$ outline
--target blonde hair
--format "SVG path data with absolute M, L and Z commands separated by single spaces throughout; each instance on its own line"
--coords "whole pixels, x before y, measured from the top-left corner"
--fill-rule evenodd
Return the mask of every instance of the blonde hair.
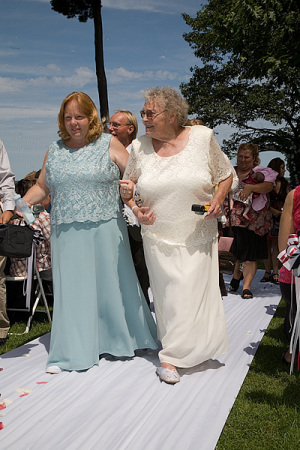
M 205 125 L 203 121 L 199 119 L 194 118 L 189 120 L 188 120 L 185 125 L 187 126 L 202 125 L 204 126 Z
M 73 92 L 66 97 L 62 102 L 58 116 L 57 124 L 59 129 L 58 134 L 63 141 L 67 141 L 72 138 L 67 131 L 65 126 L 64 117 L 65 109 L 68 102 L 75 100 L 80 106 L 87 117 L 89 121 L 89 129 L 87 133 L 86 139 L 89 143 L 94 141 L 101 136 L 103 130 L 103 126 L 99 118 L 98 112 L 96 107 L 94 103 L 88 95 L 82 92 Z
M 155 102 L 159 102 L 163 103 L 164 107 L 169 115 L 175 114 L 179 125 L 183 127 L 187 120 L 189 106 L 186 100 L 173 88 L 168 86 L 159 87 L 147 89 L 143 93 L 145 99 Z
M 239 145 L 237 154 L 239 154 L 239 152 L 244 150 L 249 151 L 251 151 L 252 156 L 254 160 L 254 167 L 258 166 L 260 163 L 259 153 L 259 149 L 257 145 L 250 142 L 246 143 L 244 143 Z
M 127 125 L 131 125 L 134 126 L 134 130 L 132 134 L 131 133 L 132 140 L 136 138 L 138 130 L 138 125 L 137 120 L 134 114 L 127 110 L 121 110 L 121 109 L 115 111 L 115 114 L 119 114 L 120 113 L 125 115 L 127 119 Z

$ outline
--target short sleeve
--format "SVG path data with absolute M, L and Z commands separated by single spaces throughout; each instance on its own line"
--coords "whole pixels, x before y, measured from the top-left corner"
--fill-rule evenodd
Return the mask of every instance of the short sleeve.
M 236 173 L 228 157 L 222 151 L 214 135 L 212 135 L 210 140 L 209 159 L 209 164 L 211 168 L 212 172 L 212 178 L 213 184 L 217 184 L 226 179 L 232 174 L 235 179 Z
M 137 183 L 138 179 L 139 178 L 141 174 L 141 170 L 139 165 L 138 150 L 139 144 L 138 140 L 134 140 L 132 143 L 132 147 L 129 156 L 126 167 L 123 177 L 123 179 L 129 179 L 135 183 Z

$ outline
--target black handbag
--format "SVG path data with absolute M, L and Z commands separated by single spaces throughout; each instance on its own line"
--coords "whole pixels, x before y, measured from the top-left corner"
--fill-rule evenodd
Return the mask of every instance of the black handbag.
M 230 205 L 229 200 L 230 202 L 229 195 L 228 196 L 229 218 L 229 237 L 225 237 L 221 235 L 219 237 L 218 247 L 219 265 L 219 271 L 220 273 L 232 275 L 233 274 L 236 260 L 236 258 L 230 250 L 233 242 L 233 233 L 231 225 Z
M 35 232 L 27 225 L 17 225 L 9 223 L 13 219 L 20 218 L 17 214 L 11 217 L 9 222 L 5 224 L 0 224 L 0 255 L 8 257 L 19 258 L 23 258 L 31 256 L 32 250 L 33 237 Z

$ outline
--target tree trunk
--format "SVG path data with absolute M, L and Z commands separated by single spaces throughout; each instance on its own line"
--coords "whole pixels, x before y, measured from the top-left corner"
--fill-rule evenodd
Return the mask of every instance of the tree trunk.
M 98 89 L 99 96 L 100 110 L 100 114 L 104 127 L 105 127 L 109 119 L 108 97 L 107 88 L 107 83 L 104 66 L 103 41 L 102 17 L 101 14 L 101 0 L 93 0 L 94 31 L 95 43 L 95 53 L 96 73 Z
M 296 187 L 300 182 L 300 159 L 299 155 L 300 153 L 300 149 L 295 147 L 294 151 L 292 151 L 288 153 L 284 153 L 286 157 L 287 163 L 287 167 L 290 173 L 290 182 L 292 187 Z

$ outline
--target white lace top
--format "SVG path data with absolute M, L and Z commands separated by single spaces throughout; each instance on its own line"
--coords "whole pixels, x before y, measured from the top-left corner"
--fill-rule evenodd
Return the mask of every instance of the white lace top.
M 133 141 L 132 148 L 123 179 L 129 179 L 138 184 L 138 190 L 144 206 L 149 206 L 155 213 L 156 219 L 153 225 L 142 225 L 142 235 L 152 239 L 157 243 L 164 243 L 170 245 L 191 246 L 212 241 L 217 235 L 217 219 L 204 220 L 204 216 L 198 215 L 191 211 L 192 204 L 198 204 L 211 200 L 214 194 L 214 185 L 229 177 L 234 170 L 228 158 L 221 150 L 215 138 L 211 129 L 201 125 L 191 127 L 187 145 L 180 153 L 167 157 L 158 156 L 154 150 L 151 137 L 143 136 Z

